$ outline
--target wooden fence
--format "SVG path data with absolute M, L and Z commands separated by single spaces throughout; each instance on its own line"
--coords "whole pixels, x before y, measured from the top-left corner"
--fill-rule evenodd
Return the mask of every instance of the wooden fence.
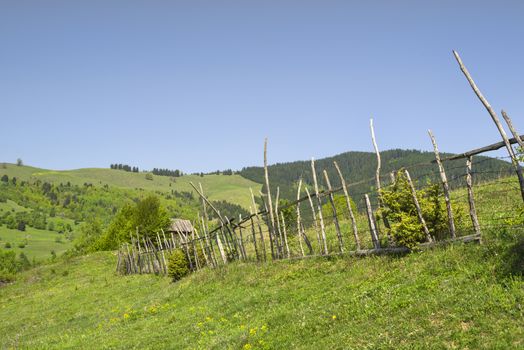
M 298 179 L 296 200 L 283 206 L 279 204 L 280 189 L 277 187 L 273 198 L 267 163 L 267 138 L 264 145 L 264 165 L 265 193 L 250 193 L 252 203 L 250 216 L 230 218 L 222 215 L 207 198 L 201 185 L 191 184 L 201 198 L 202 212 L 190 233 L 173 231 L 130 235 L 130 242 L 123 245 L 118 252 L 117 271 L 126 274 L 147 273 L 168 274 L 167 260 L 174 249 L 183 249 L 192 271 L 206 266 L 213 268 L 234 261 L 247 261 L 260 262 L 346 254 L 359 256 L 373 254 L 402 253 L 410 250 L 405 247 L 398 245 L 391 233 L 391 227 L 384 209 L 385 205 L 382 188 L 394 184 L 397 176 L 403 176 L 408 182 L 412 200 L 418 220 L 424 234 L 424 241 L 419 245 L 420 249 L 454 241 L 466 242 L 481 241 L 482 224 L 479 220 L 474 192 L 476 186 L 484 186 L 474 178 L 480 173 L 473 170 L 473 156 L 505 147 L 514 172 L 518 180 L 518 189 L 513 185 L 517 182 L 508 181 L 508 191 L 519 191 L 524 202 L 524 179 L 521 166 L 512 145 L 518 143 L 524 150 L 523 135 L 519 136 L 509 116 L 502 110 L 502 115 L 514 138 L 507 136 L 497 115 L 479 90 L 456 52 L 454 52 L 458 64 L 475 93 L 485 107 L 500 133 L 503 141 L 446 158 L 441 158 L 435 135 L 428 131 L 435 155 L 433 175 L 438 175 L 445 203 L 447 225 L 446 232 L 431 232 L 423 213 L 417 193 L 417 179 L 412 179 L 410 171 L 418 166 L 427 166 L 427 163 L 416 164 L 385 175 L 381 174 L 381 159 L 376 139 L 372 119 L 370 124 L 371 138 L 377 156 L 377 165 L 375 176 L 367 181 L 375 188 L 372 192 L 359 194 L 361 198 L 349 195 L 350 188 L 364 182 L 350 183 L 345 179 L 337 162 L 333 163 L 339 185 L 335 187 L 326 170 L 317 173 L 315 161 L 311 161 L 312 183 L 310 187 L 303 184 L 302 179 Z M 466 230 L 463 218 L 457 223 L 454 207 L 457 199 L 452 198 L 452 189 L 464 187 L 469 223 Z M 445 164 L 461 159 L 465 160 L 463 178 L 448 178 Z M 208 215 L 211 211 L 217 219 L 211 220 Z M 323 189 L 319 184 L 319 173 L 323 182 Z

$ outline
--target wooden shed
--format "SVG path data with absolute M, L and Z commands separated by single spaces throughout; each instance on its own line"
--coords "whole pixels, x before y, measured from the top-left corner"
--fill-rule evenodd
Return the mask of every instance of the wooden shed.
M 171 232 L 185 235 L 191 235 L 193 232 L 193 227 L 191 221 L 182 219 L 172 218 L 170 227 L 167 232 Z

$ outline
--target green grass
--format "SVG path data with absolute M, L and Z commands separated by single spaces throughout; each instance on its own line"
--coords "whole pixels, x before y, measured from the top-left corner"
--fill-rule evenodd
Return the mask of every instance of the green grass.
M 30 210 L 26 208 L 19 205 L 13 201 L 9 200 L 5 201 L 7 202 L 0 202 L 0 215 L 7 211 L 18 212 L 24 211 L 28 211 Z
M 153 180 L 147 180 L 144 173 L 135 173 L 109 169 L 95 168 L 89 168 L 74 170 L 57 171 L 42 169 L 26 166 L 18 166 L 11 164 L 6 164 L 6 168 L 0 168 L 0 176 L 7 174 L 10 178 L 14 176 L 21 180 L 38 180 L 56 183 L 70 183 L 78 185 L 89 183 L 96 185 L 106 185 L 128 189 L 140 188 L 145 190 L 167 192 L 173 190 L 194 192 L 189 182 L 193 182 L 197 186 L 201 182 L 205 192 L 211 200 L 223 200 L 249 208 L 251 201 L 249 190 L 250 186 L 256 194 L 261 189 L 261 185 L 238 175 L 206 175 L 202 177 L 194 175 L 187 175 L 177 178 L 174 183 L 170 177 L 153 175 Z
M 205 269 L 173 284 L 166 278 L 151 276 L 119 276 L 114 273 L 116 258 L 112 253 L 99 253 L 37 268 L 22 274 L 18 281 L 0 289 L 0 346 L 28 348 L 80 348 L 88 346 L 99 348 L 165 348 L 268 349 L 433 348 L 507 349 L 524 347 L 524 279 L 510 274 L 507 243 L 502 245 L 488 239 L 484 245 L 457 245 L 398 257 L 342 258 L 330 260 L 319 259 L 269 264 L 233 264 L 215 271 Z
M 54 250 L 57 255 L 59 255 L 72 247 L 72 243 L 66 239 L 65 235 L 52 231 L 35 229 L 27 226 L 25 231 L 21 231 L 14 229 L 9 229 L 4 226 L 0 226 L 0 249 L 4 249 L 7 251 L 14 251 L 18 254 L 22 252 L 31 260 L 34 259 L 38 261 L 47 259 L 51 257 L 51 251 Z M 19 244 L 25 242 L 28 244 L 23 248 L 19 248 Z M 4 248 L 8 241 L 11 245 L 10 249 Z M 57 242 L 57 238 L 61 241 Z

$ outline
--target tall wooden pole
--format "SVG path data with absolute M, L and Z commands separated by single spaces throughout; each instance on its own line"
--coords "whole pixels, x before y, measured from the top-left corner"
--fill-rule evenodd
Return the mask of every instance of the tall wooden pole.
M 344 252 L 344 248 L 343 243 L 341 231 L 338 219 L 337 211 L 332 191 L 332 187 L 326 170 L 323 170 L 323 174 L 328 188 L 329 196 L 329 200 L 332 208 L 334 225 L 335 225 L 336 232 L 339 244 L 339 249 L 341 253 Z
M 466 181 L 468 192 L 468 198 L 470 215 L 472 222 L 475 234 L 481 234 L 479 222 L 477 216 L 472 185 L 473 187 L 472 174 L 472 157 L 468 157 L 466 162 L 467 172 Z
M 450 234 L 452 239 L 456 238 L 456 232 L 453 215 L 451 204 L 449 187 L 446 174 L 443 165 L 441 161 L 440 155 L 436 141 L 434 136 L 431 130 L 428 130 L 428 133 L 431 139 L 434 149 L 435 156 L 438 166 L 443 187 L 445 200 L 447 211 L 448 219 L 448 223 Z
M 349 215 L 351 222 L 357 250 L 361 250 L 360 244 L 360 240 L 358 234 L 358 230 L 356 221 L 351 205 L 350 197 L 348 192 L 346 183 L 338 164 L 335 160 L 334 165 L 336 169 L 340 179 L 344 194 L 346 200 L 346 204 L 348 209 Z
M 409 171 L 405 168 L 405 173 L 411 192 L 414 204 L 416 208 L 417 214 L 420 222 L 423 227 L 427 242 L 432 242 L 432 239 L 424 218 L 422 212 L 418 199 L 415 187 L 412 181 Z
M 299 245 L 302 256 L 306 256 L 305 255 L 302 242 L 303 237 L 302 237 L 304 233 L 303 234 L 301 223 L 300 200 L 299 202 L 300 198 L 302 183 L 302 178 L 300 178 L 297 191 L 297 206 L 296 210 L 297 218 L 297 228 Z
M 276 229 L 275 240 L 277 248 L 277 254 L 279 258 L 283 258 L 283 249 L 284 251 L 283 244 L 284 246 L 283 240 L 278 210 L 280 193 L 279 187 L 277 185 L 277 190 L 275 204 L 275 208 L 276 225 Z
M 522 169 L 517 158 L 515 153 L 510 143 L 506 133 L 497 115 L 487 100 L 483 95 L 472 78 L 469 72 L 463 63 L 459 55 L 455 50 L 453 53 L 461 70 L 468 81 L 470 85 L 474 92 L 477 96 L 488 112 L 496 126 L 504 142 L 509 155 L 516 170 L 519 181 L 521 191 L 521 195 L 524 202 L 524 177 L 522 173 Z
M 266 189 L 267 198 L 267 202 L 269 213 L 269 225 L 270 239 L 273 241 L 275 238 L 275 221 L 273 211 L 273 207 L 269 179 L 267 160 L 267 137 L 264 143 L 264 173 Z
M 381 158 L 380 154 L 376 140 L 373 122 L 373 119 L 370 119 L 370 124 L 371 136 L 373 145 L 377 158 L 377 166 L 375 174 L 376 187 L 377 191 L 378 199 L 378 203 L 379 209 L 383 209 L 383 200 L 382 196 L 380 176 L 381 166 Z M 386 233 L 388 240 L 391 245 L 392 241 L 393 243 L 390 231 L 390 226 L 386 216 L 383 212 L 382 217 L 384 224 L 386 228 Z
M 319 190 L 316 173 L 314 159 L 312 158 L 311 162 L 311 166 L 314 184 L 315 191 L 317 202 L 318 216 L 319 218 L 321 231 L 322 239 L 324 254 L 327 255 L 328 253 L 327 241 L 326 236 L 325 229 L 322 212 L 322 206 L 321 199 L 319 194 Z

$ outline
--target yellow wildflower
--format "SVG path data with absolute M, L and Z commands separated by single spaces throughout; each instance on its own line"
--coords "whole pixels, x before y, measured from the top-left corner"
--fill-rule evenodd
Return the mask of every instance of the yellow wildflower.
M 335 316 L 334 314 L 332 317 L 333 320 L 336 320 L 337 318 L 336 314 Z
M 252 345 L 248 343 L 244 345 L 243 348 L 244 350 L 248 350 L 252 349 Z
M 257 331 L 257 328 L 251 328 L 249 332 L 251 336 L 252 336 L 256 335 Z

